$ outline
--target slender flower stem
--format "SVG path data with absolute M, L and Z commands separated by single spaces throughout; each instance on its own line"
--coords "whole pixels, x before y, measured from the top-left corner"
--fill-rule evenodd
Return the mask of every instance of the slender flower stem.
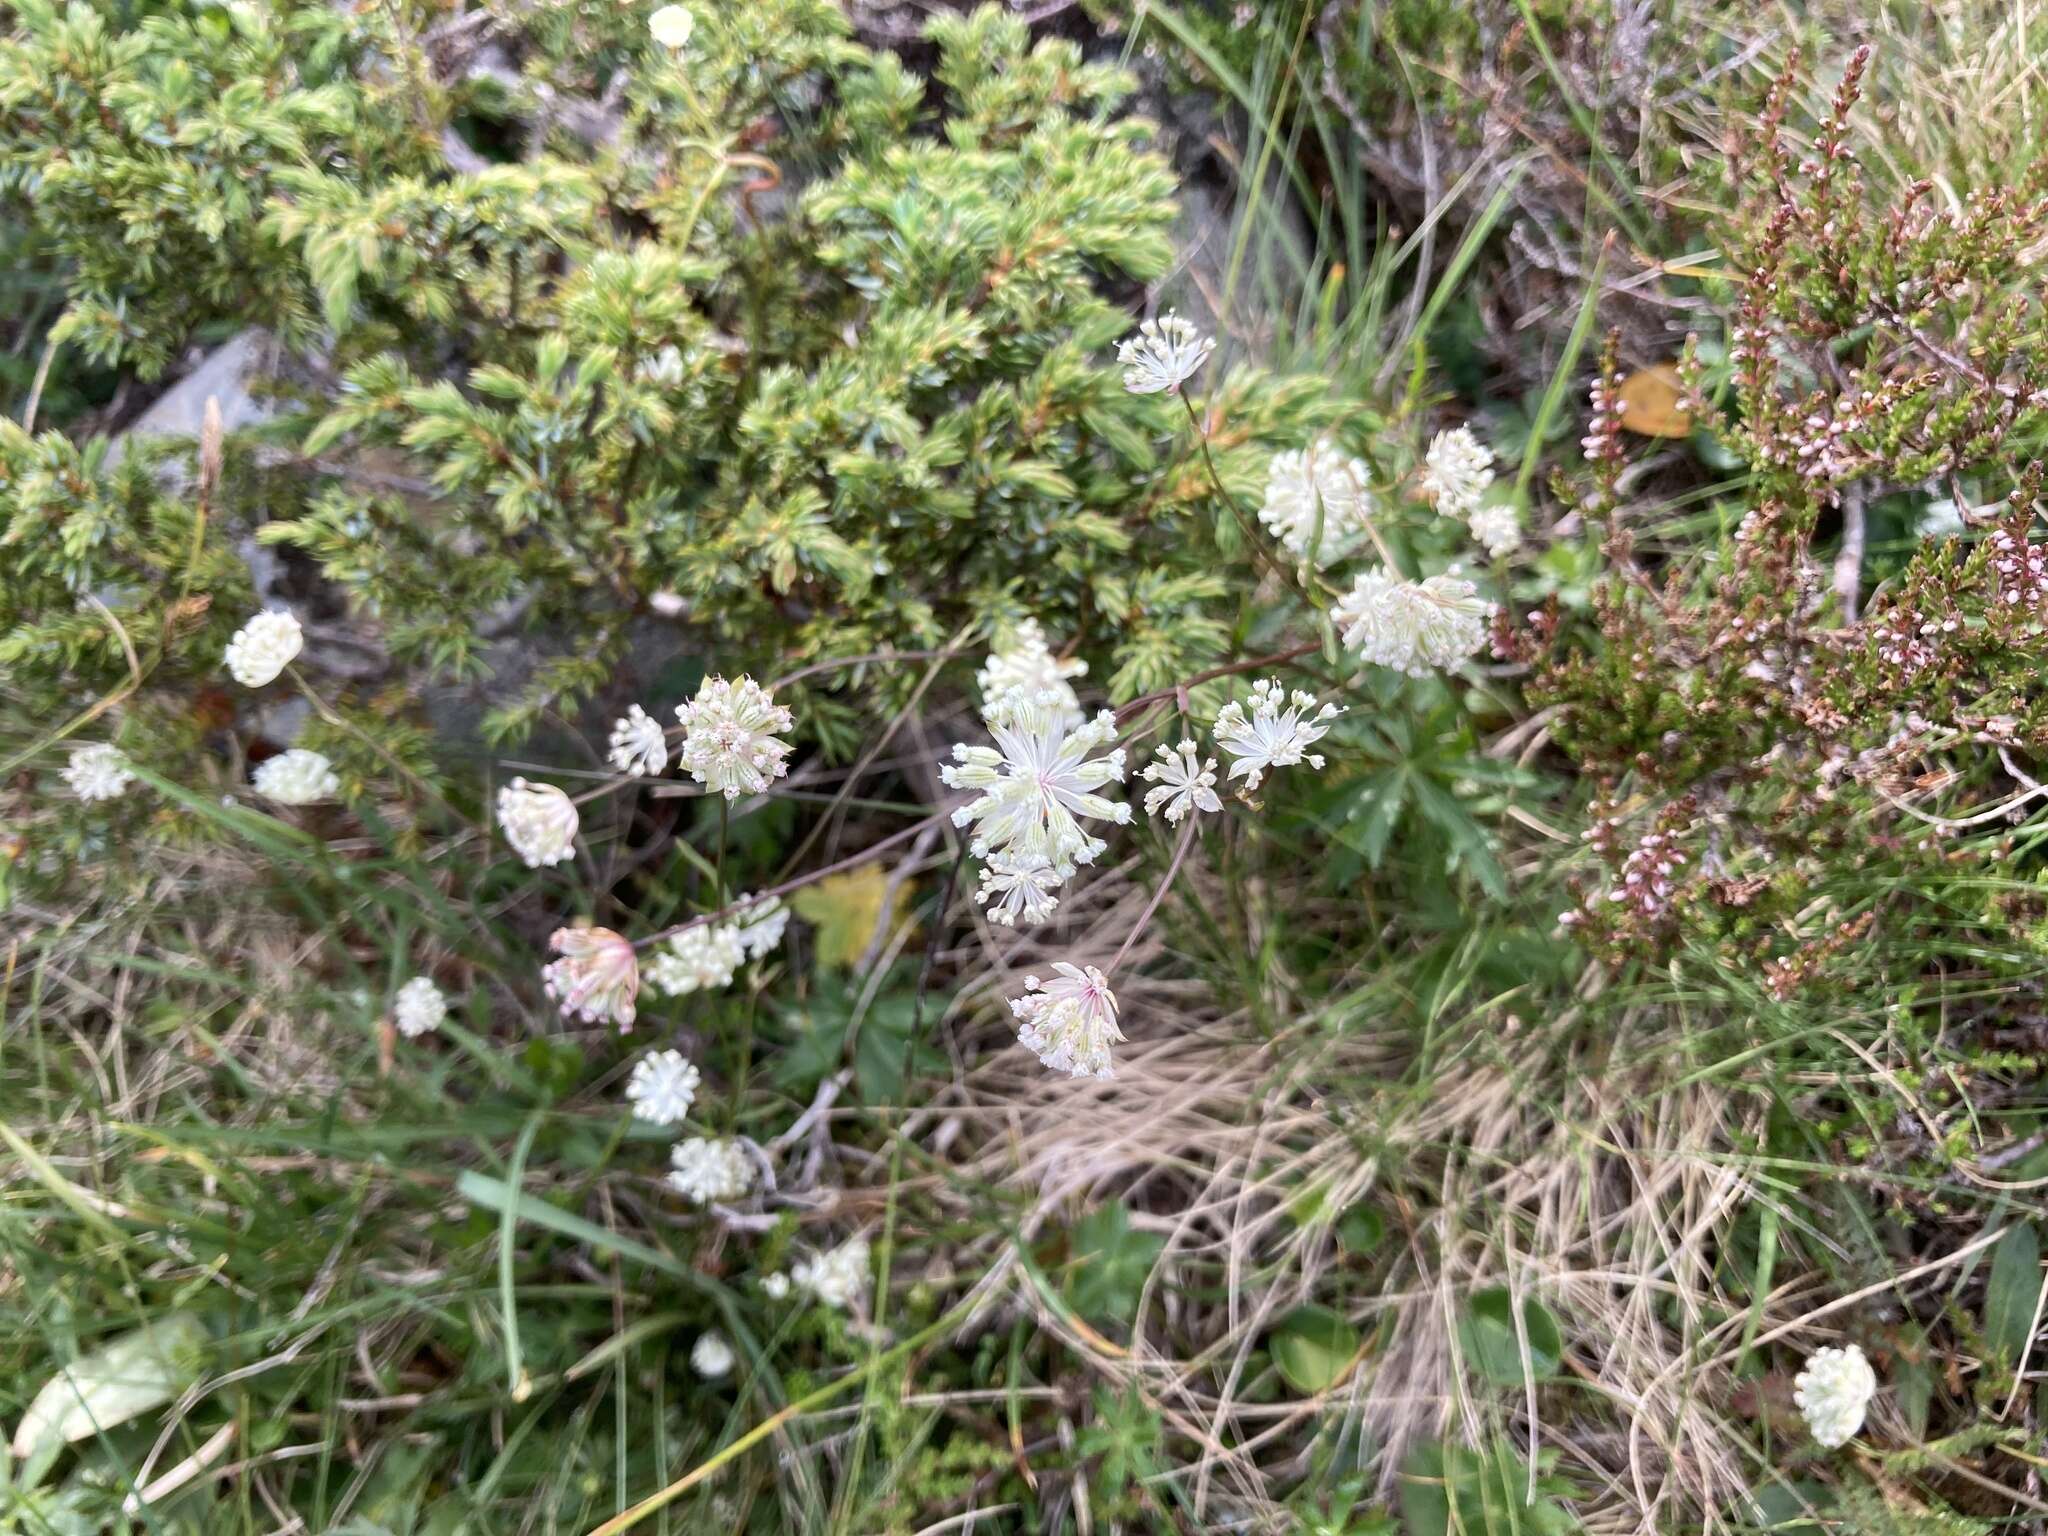
M 1253 521 L 1222 481 L 1212 454 L 1208 433 L 1190 398 L 1183 392 L 1181 398 L 1200 448 L 1210 478 L 1219 496 L 1230 510 L 1254 555 L 1285 585 L 1306 588 L 1306 581 L 1312 581 L 1332 597 L 1342 595 L 1311 573 L 1304 573 L 1306 580 L 1289 572 L 1267 548 Z M 1320 602 L 1313 591 L 1306 591 L 1312 602 Z
M 1113 976 L 1155 914 L 1178 872 L 1193 841 L 1199 813 L 1190 810 L 1168 869 L 1155 889 L 1145 909 L 1104 972 L 1105 979 Z

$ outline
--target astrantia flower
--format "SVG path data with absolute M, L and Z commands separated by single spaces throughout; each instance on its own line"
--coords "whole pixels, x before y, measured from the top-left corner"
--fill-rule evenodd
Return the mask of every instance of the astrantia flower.
M 632 943 L 611 929 L 581 924 L 559 928 L 550 937 L 550 947 L 560 958 L 543 967 L 544 989 L 558 1004 L 563 1015 L 593 1023 L 612 1022 L 625 1031 L 635 1022 L 640 973 Z
M 1052 693 L 1061 698 L 1070 727 L 1079 725 L 1086 718 L 1070 680 L 1087 674 L 1088 664 L 1080 659 L 1061 660 L 1052 654 L 1036 619 L 1026 619 L 1014 629 L 1009 646 L 992 654 L 976 677 L 985 708 L 1011 693 Z
M 91 803 L 120 797 L 134 779 L 124 753 L 109 743 L 96 743 L 75 748 L 60 776 L 80 801 Z
M 635 1063 L 625 1090 L 635 1118 L 657 1125 L 677 1124 L 687 1117 L 701 1079 L 700 1070 L 677 1049 L 652 1051 Z
M 672 935 L 648 965 L 647 980 L 654 989 L 667 996 L 682 996 L 700 990 L 717 990 L 729 985 L 745 958 L 745 947 L 737 929 L 728 924 L 701 924 Z
M 1315 696 L 1298 689 L 1290 696 L 1279 681 L 1265 678 L 1253 684 L 1249 717 L 1243 706 L 1233 700 L 1219 712 L 1214 729 L 1216 745 L 1233 759 L 1227 774 L 1230 779 L 1245 778 L 1244 792 L 1255 792 L 1270 769 L 1306 762 L 1314 771 L 1324 768 L 1325 756 L 1306 750 L 1329 732 L 1329 722 L 1344 711 L 1337 704 L 1319 704 Z
M 1019 917 L 1029 924 L 1043 923 L 1058 906 L 1056 892 L 1066 877 L 1040 853 L 1034 851 L 1015 854 L 993 853 L 982 870 L 980 886 L 975 895 L 976 902 L 987 907 L 990 920 L 1000 924 L 1014 927 Z
M 837 1247 L 791 1266 L 790 1278 L 797 1287 L 807 1291 L 820 1303 L 838 1309 L 850 1308 L 864 1294 L 868 1283 L 871 1252 L 866 1238 L 855 1236 Z
M 1202 336 L 1192 323 L 1170 312 L 1161 318 L 1142 321 L 1137 335 L 1120 344 L 1118 359 L 1125 367 L 1123 378 L 1125 390 L 1135 394 L 1165 393 L 1177 394 L 1184 383 L 1201 367 L 1214 349 L 1214 340 Z
M 1860 1347 L 1853 1344 L 1843 1347 L 1828 1347 L 1815 1351 L 1795 1380 L 1794 1401 L 1801 1411 L 1816 1442 L 1831 1449 L 1843 1445 L 1860 1431 L 1877 1384 L 1873 1369 Z
M 1094 792 L 1106 782 L 1124 780 L 1124 753 L 1120 748 L 1091 761 L 1088 754 L 1116 738 L 1115 716 L 1106 709 L 1078 728 L 1069 729 L 1059 695 L 1045 691 L 1035 695 L 1011 694 L 991 705 L 985 719 L 998 747 L 954 746 L 955 764 L 942 766 L 941 778 L 948 787 L 982 789 L 980 797 L 952 813 L 955 826 L 976 828 L 970 851 L 985 861 L 996 853 L 1018 856 L 1037 854 L 1067 878 L 1073 865 L 1091 863 L 1107 845 L 1082 829 L 1078 817 L 1103 818 L 1122 824 L 1132 819 L 1129 807 Z
M 1461 519 L 1467 518 L 1493 480 L 1493 455 L 1466 426 L 1437 433 L 1427 451 L 1422 485 L 1441 513 Z
M 255 768 L 252 784 L 259 794 L 282 805 L 300 806 L 332 798 L 339 792 L 340 784 L 329 759 L 317 751 L 295 748 L 268 759 Z
M 1145 794 L 1143 806 L 1147 815 L 1163 814 L 1170 824 L 1177 824 L 1192 812 L 1215 812 L 1221 810 L 1221 801 L 1214 789 L 1216 778 L 1214 759 L 1201 760 L 1193 740 L 1184 740 L 1174 749 L 1161 744 L 1156 750 L 1156 760 L 1143 769 L 1140 776 L 1158 786 Z
M 610 735 L 609 762 L 622 772 L 636 777 L 659 775 L 668 763 L 668 751 L 663 728 L 636 703 L 630 706 L 627 714 L 615 722 Z
M 1363 531 L 1373 511 L 1367 466 L 1359 459 L 1345 456 L 1327 436 L 1304 450 L 1277 453 L 1269 466 L 1265 500 L 1257 516 L 1294 556 L 1307 557 L 1313 539 L 1320 564 L 1339 557 Z
M 765 1277 L 761 1283 L 762 1291 L 772 1300 L 783 1300 L 790 1294 L 791 1282 L 787 1273 L 775 1272 Z
M 769 782 L 786 774 L 791 745 L 773 733 L 794 728 L 790 710 L 774 703 L 770 694 L 748 676 L 734 682 L 721 678 L 706 678 L 695 699 L 679 707 L 676 713 L 686 732 L 679 762 L 697 781 L 732 800 L 744 793 L 760 793 Z
M 576 807 L 568 795 L 556 786 L 515 778 L 498 794 L 497 807 L 499 822 L 512 849 L 530 867 L 551 866 L 572 858 L 580 820 Z
M 694 28 L 694 15 L 686 6 L 671 3 L 658 9 L 649 17 L 649 31 L 654 40 L 663 47 L 672 50 L 680 50 L 688 44 Z
M 730 925 L 747 957 L 757 960 L 772 952 L 782 943 L 790 918 L 789 911 L 778 897 L 772 895 L 760 898 L 743 893 L 735 902 L 735 915 Z
M 1102 971 L 1092 966 L 1083 969 L 1066 962 L 1054 962 L 1055 977 L 1043 983 L 1036 975 L 1025 977 L 1026 994 L 1009 1002 L 1019 1022 L 1019 1042 L 1035 1053 L 1047 1067 L 1076 1076 L 1113 1077 L 1110 1047 L 1124 1038 L 1117 1026 L 1117 1002 Z
M 693 1138 L 678 1142 L 672 1149 L 669 1183 L 697 1205 L 740 1199 L 753 1187 L 755 1176 L 754 1164 L 736 1140 Z
M 1331 618 L 1343 632 L 1344 643 L 1364 660 L 1420 678 L 1435 669 L 1451 667 L 1478 651 L 1485 641 L 1491 605 L 1479 597 L 1473 584 L 1450 572 L 1418 582 L 1402 581 L 1378 566 L 1357 575 L 1353 588 L 1331 611 Z
M 1510 552 L 1520 544 L 1522 535 L 1519 515 L 1511 501 L 1493 501 L 1474 507 L 1468 516 L 1467 525 L 1475 541 L 1485 548 L 1490 557 L 1498 558 Z
M 261 687 L 276 679 L 302 649 L 303 633 L 297 618 L 284 610 L 267 610 L 252 617 L 233 636 L 225 649 L 224 661 L 232 677 L 245 687 Z
M 707 1331 L 699 1335 L 692 1347 L 690 1358 L 692 1367 L 700 1378 L 707 1380 L 718 1380 L 729 1374 L 735 1362 L 734 1350 L 720 1333 Z
M 411 979 L 398 990 L 393 1002 L 393 1020 L 399 1032 L 408 1038 L 414 1038 L 437 1029 L 446 1018 L 448 1007 L 445 996 L 429 977 L 419 976 Z

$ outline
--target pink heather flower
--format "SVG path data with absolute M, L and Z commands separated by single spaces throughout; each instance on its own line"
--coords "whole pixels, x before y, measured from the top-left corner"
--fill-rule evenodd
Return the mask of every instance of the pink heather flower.
M 594 1023 L 611 1021 L 623 1031 L 630 1030 L 636 1015 L 635 1003 L 641 978 L 633 945 L 616 931 L 603 927 L 579 925 L 557 929 L 550 937 L 550 948 L 561 957 L 542 968 L 544 986 L 549 996 L 557 1001 L 564 1016 Z

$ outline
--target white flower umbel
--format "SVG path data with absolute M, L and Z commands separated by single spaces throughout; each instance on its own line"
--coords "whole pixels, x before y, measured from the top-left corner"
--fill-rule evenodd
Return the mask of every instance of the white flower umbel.
M 1467 520 L 1468 527 L 1475 541 L 1485 548 L 1490 557 L 1498 558 L 1513 551 L 1521 542 L 1521 526 L 1518 512 L 1510 501 L 1496 500 L 1487 502 L 1472 509 Z
M 327 756 L 309 749 L 293 748 L 266 760 L 254 769 L 253 786 L 258 793 L 277 803 L 290 806 L 302 806 L 333 798 L 339 792 L 340 783 Z
M 1479 597 L 1473 584 L 1452 571 L 1417 582 L 1402 581 L 1379 566 L 1359 573 L 1351 591 L 1331 609 L 1331 618 L 1342 632 L 1344 644 L 1365 660 L 1420 678 L 1436 669 L 1453 667 L 1478 651 L 1485 642 L 1492 605 Z
M 776 950 L 782 943 L 791 915 L 779 898 L 773 895 L 757 898 L 750 894 L 743 894 L 734 901 L 735 914 L 730 926 L 748 959 L 758 960 Z
M 622 772 L 635 777 L 660 775 L 668 763 L 668 750 L 663 728 L 636 703 L 630 706 L 626 715 L 615 722 L 610 735 L 608 761 Z
M 686 734 L 678 761 L 696 780 L 731 800 L 743 793 L 760 793 L 773 780 L 786 775 L 791 745 L 774 734 L 794 728 L 790 710 L 775 704 L 770 694 L 748 676 L 735 681 L 707 677 L 695 698 L 676 710 Z
M 669 4 L 659 8 L 649 18 L 649 32 L 657 44 L 672 51 L 680 50 L 688 44 L 694 29 L 694 15 L 687 7 L 679 4 Z
M 1170 312 L 1163 317 L 1142 321 L 1137 335 L 1120 344 L 1118 358 L 1125 367 L 1123 382 L 1126 390 L 1135 394 L 1167 393 L 1178 394 L 1183 384 L 1198 371 L 1214 350 L 1214 341 L 1201 335 L 1192 323 Z
M 729 985 L 747 956 L 739 931 L 727 924 L 701 924 L 672 935 L 646 968 L 648 984 L 663 995 L 679 997 L 701 990 L 719 990 Z
M 95 743 L 74 748 L 61 775 L 66 785 L 79 800 L 89 803 L 113 799 L 122 795 L 134 779 L 124 753 L 110 743 Z
M 738 1199 L 752 1189 L 755 1177 L 754 1164 L 737 1141 L 726 1139 L 691 1138 L 677 1143 L 671 1150 L 670 1184 L 697 1205 Z
M 730 1373 L 735 1362 L 734 1350 L 723 1336 L 716 1332 L 707 1331 L 699 1335 L 692 1347 L 690 1358 L 693 1369 L 700 1378 L 709 1381 L 721 1380 Z
M 635 1063 L 625 1090 L 635 1118 L 656 1125 L 670 1125 L 683 1122 L 692 1107 L 701 1079 L 700 1070 L 677 1049 L 651 1051 Z
M 543 968 L 542 975 L 546 994 L 557 1002 L 563 1015 L 592 1023 L 610 1022 L 627 1031 L 635 1021 L 640 975 L 633 944 L 613 929 L 579 924 L 556 929 L 550 938 L 550 947 L 560 957 Z
M 984 708 L 1012 693 L 1036 694 L 1049 692 L 1061 698 L 1070 728 L 1081 724 L 1086 718 L 1070 680 L 1085 675 L 1089 665 L 1081 659 L 1060 660 L 1052 653 L 1036 619 L 1026 619 L 1013 629 L 1008 646 L 991 654 L 977 677 Z
M 761 1282 L 762 1291 L 769 1299 L 779 1301 L 787 1298 L 791 1289 L 791 1282 L 788 1275 L 778 1271 L 766 1276 Z
M 1117 1003 L 1106 976 L 1094 966 L 1084 968 L 1065 962 L 1054 962 L 1055 976 L 1049 981 L 1027 975 L 1025 995 L 1009 1002 L 1019 1024 L 1019 1042 L 1035 1053 L 1048 1068 L 1076 1076 L 1113 1077 L 1110 1047 L 1124 1039 L 1117 1025 Z
M 1244 778 L 1244 792 L 1256 791 L 1268 771 L 1305 762 L 1315 771 L 1325 767 L 1324 755 L 1306 750 L 1326 735 L 1332 721 L 1344 711 L 1339 705 L 1318 703 L 1314 695 L 1296 689 L 1290 696 L 1277 679 L 1262 679 L 1253 684 L 1248 716 L 1244 706 L 1233 700 L 1219 712 L 1213 729 L 1217 746 L 1232 758 L 1228 773 L 1230 779 Z
M 498 820 L 510 846 L 528 867 L 552 866 L 572 858 L 580 822 L 576 806 L 564 791 L 550 784 L 530 782 L 518 776 L 500 790 L 497 801 Z
M 286 610 L 268 610 L 252 616 L 233 636 L 225 649 L 224 658 L 227 669 L 236 682 L 251 688 L 262 687 L 275 680 L 302 649 L 303 633 L 298 620 Z
M 976 829 L 970 847 L 976 857 L 1039 855 L 1067 879 L 1074 865 L 1092 863 L 1107 845 L 1081 828 L 1082 816 L 1127 824 L 1131 809 L 1096 792 L 1105 782 L 1123 782 L 1125 753 L 1120 748 L 1092 761 L 1088 755 L 1116 738 L 1115 715 L 1106 709 L 1078 728 L 1069 729 L 1060 697 L 1048 691 L 1034 695 L 1012 694 L 991 705 L 985 718 L 997 748 L 955 745 L 955 764 L 942 766 L 941 778 L 948 787 L 982 790 L 978 798 L 952 813 L 955 826 Z
M 1169 824 L 1177 824 L 1192 812 L 1218 812 L 1222 804 L 1214 789 L 1216 782 L 1215 759 L 1201 760 L 1193 740 L 1183 740 L 1177 747 L 1157 746 L 1155 759 L 1139 775 L 1158 786 L 1147 792 L 1142 805 L 1147 815 L 1163 814 Z
M 1878 1384 L 1873 1369 L 1860 1347 L 1853 1344 L 1843 1347 L 1826 1347 L 1814 1352 L 1794 1382 L 1794 1401 L 1801 1411 L 1816 1442 L 1827 1448 L 1840 1447 L 1860 1431 Z
M 993 853 L 983 868 L 975 900 L 986 907 L 991 922 L 1014 927 L 1020 917 L 1026 924 L 1042 924 L 1058 906 L 1056 892 L 1066 877 L 1039 852 L 1029 851 L 1016 854 Z
M 1436 434 L 1427 451 L 1421 485 L 1442 513 L 1465 521 L 1493 481 L 1493 453 L 1466 427 L 1462 426 Z
M 866 1238 L 855 1236 L 835 1248 L 793 1265 L 789 1276 L 795 1286 L 810 1293 L 818 1302 L 836 1309 L 846 1309 L 857 1303 L 867 1290 L 871 1252 Z
M 1257 516 L 1295 557 L 1306 558 L 1313 544 L 1319 565 L 1337 559 L 1358 541 L 1374 511 L 1368 469 L 1362 460 L 1346 456 L 1327 436 L 1304 450 L 1277 453 L 1269 466 L 1265 500 Z
M 408 1038 L 416 1038 L 439 1028 L 447 1016 L 448 1008 L 445 996 L 429 977 L 419 976 L 408 980 L 396 993 L 393 1006 L 393 1020 L 399 1032 Z

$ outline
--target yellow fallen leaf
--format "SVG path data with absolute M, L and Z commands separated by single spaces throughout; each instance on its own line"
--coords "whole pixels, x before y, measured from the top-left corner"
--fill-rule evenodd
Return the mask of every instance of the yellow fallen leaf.
M 831 876 L 793 894 L 791 905 L 796 914 L 817 927 L 817 954 L 821 965 L 850 967 L 858 961 L 875 934 L 889 880 L 886 872 L 879 864 L 870 864 L 843 874 Z M 895 890 L 885 942 L 907 918 L 911 903 L 910 882 L 904 881 Z
M 1641 435 L 1672 438 L 1689 436 L 1693 425 L 1690 414 L 1683 407 L 1683 394 L 1677 369 L 1669 363 L 1655 365 L 1631 374 L 1620 387 L 1619 396 L 1622 408 L 1621 424 L 1624 429 Z

